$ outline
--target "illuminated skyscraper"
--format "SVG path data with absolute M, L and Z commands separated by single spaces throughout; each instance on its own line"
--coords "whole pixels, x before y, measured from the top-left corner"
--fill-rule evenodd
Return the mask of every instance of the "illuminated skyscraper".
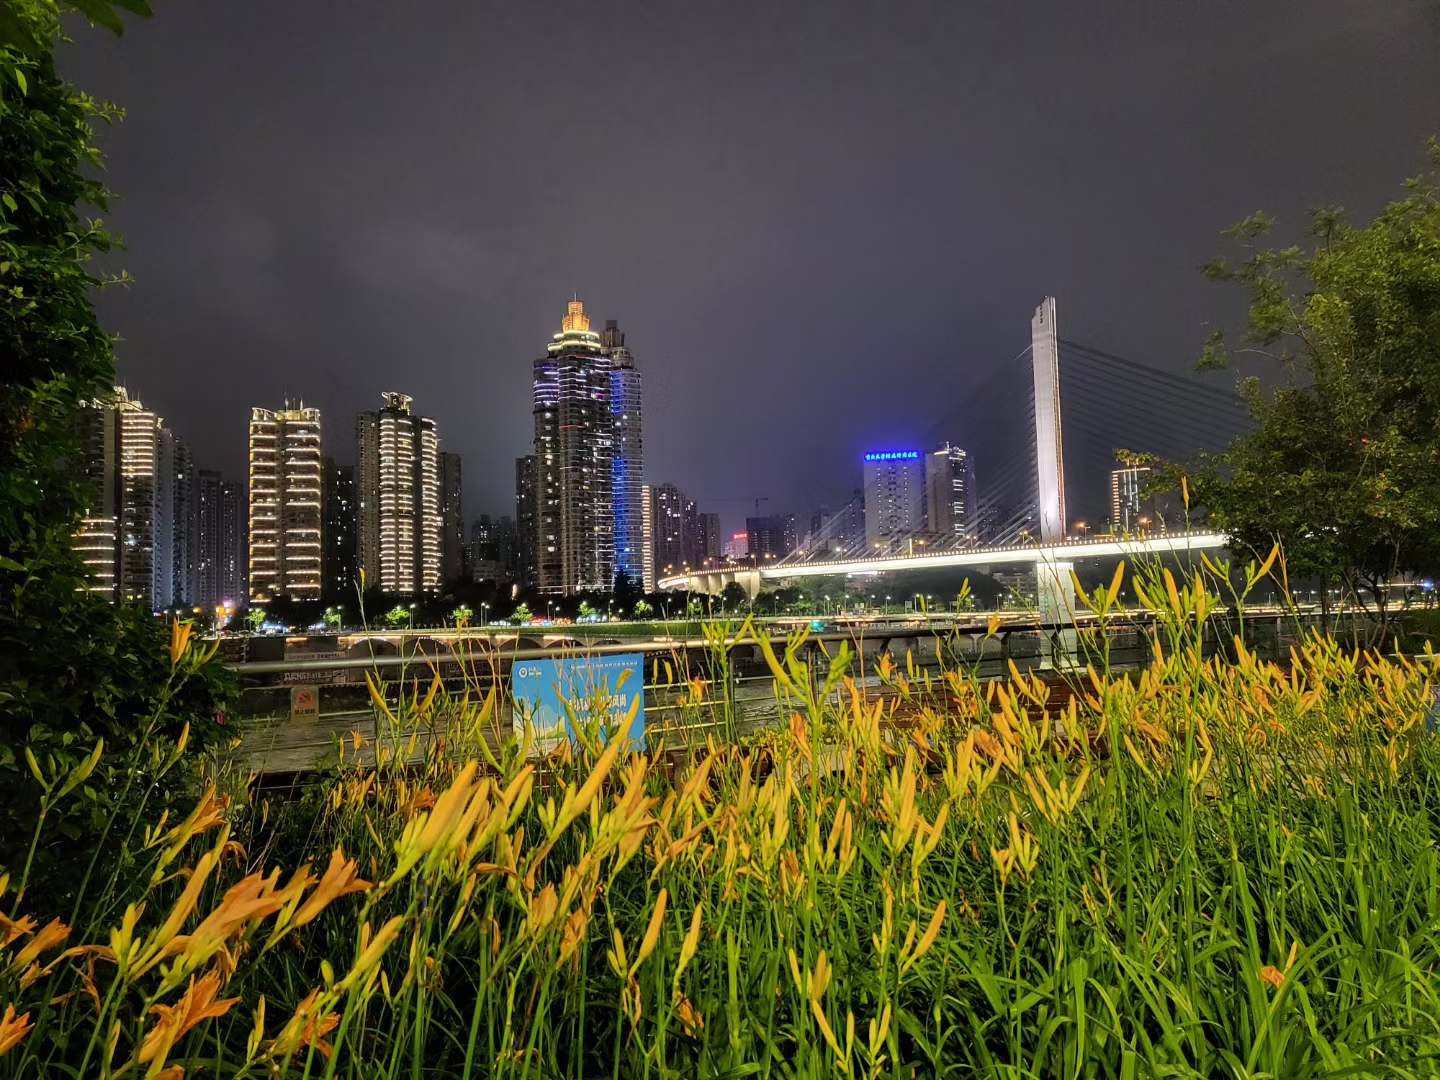
M 1137 533 L 1153 525 L 1157 515 L 1154 498 L 1146 494 L 1145 489 L 1153 471 L 1147 466 L 1128 464 L 1110 472 L 1110 525 L 1114 531 L 1124 534 Z
M 191 551 L 191 468 L 189 450 L 148 408 L 117 386 L 110 395 L 83 403 L 76 420 L 81 448 L 79 471 L 91 487 L 91 500 L 75 538 L 75 547 L 95 578 L 92 590 L 118 600 L 136 601 L 156 610 L 187 600 Z
M 642 571 L 645 587 L 652 590 L 657 588 L 657 577 L 654 555 L 655 548 L 654 541 L 653 490 L 650 485 L 642 485 L 641 492 L 642 521 L 641 525 Z
M 442 503 L 439 440 L 434 420 L 414 414 L 410 396 L 389 391 L 381 395 L 385 405 L 378 411 L 358 414 L 356 425 L 359 562 L 368 586 L 390 594 L 407 595 L 440 589 L 442 557 Z
M 926 518 L 925 456 L 915 449 L 868 453 L 864 454 L 864 507 L 866 543 L 870 550 L 887 548 L 896 543 L 923 537 Z
M 322 544 L 321 411 L 288 401 L 280 411 L 253 407 L 249 428 L 249 586 L 251 599 L 262 601 L 281 596 L 302 600 L 318 600 L 321 593 Z
M 648 588 L 654 583 L 645 578 L 644 509 L 642 494 L 644 486 L 641 376 L 615 320 L 608 320 L 600 341 L 611 363 L 612 464 L 611 480 L 614 526 L 614 553 L 616 574 L 625 573 L 635 584 L 644 581 Z
M 570 301 L 561 330 L 547 347 L 547 355 L 534 362 L 533 400 L 537 519 L 536 540 L 537 585 L 542 592 L 569 594 L 584 590 L 608 590 L 613 587 L 615 566 L 614 519 L 611 493 L 613 422 L 611 404 L 611 362 L 598 334 L 591 331 L 581 301 Z
M 945 442 L 927 456 L 925 463 L 927 534 L 938 543 L 951 544 L 977 537 L 973 460 L 965 450 Z

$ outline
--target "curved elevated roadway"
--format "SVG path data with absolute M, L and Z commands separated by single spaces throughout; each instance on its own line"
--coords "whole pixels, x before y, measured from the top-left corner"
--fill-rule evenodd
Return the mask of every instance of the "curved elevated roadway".
M 863 575 L 896 571 L 1025 564 L 1062 566 L 1087 558 L 1129 558 L 1224 548 L 1227 538 L 1220 533 L 1194 532 L 1131 538 L 1108 537 L 1085 540 L 1070 540 L 1059 544 L 969 548 L 921 554 L 823 560 L 755 567 L 732 566 L 659 578 L 658 587 L 663 590 L 681 590 L 717 594 L 732 582 L 740 584 L 752 597 L 759 593 L 762 583 L 806 577 Z

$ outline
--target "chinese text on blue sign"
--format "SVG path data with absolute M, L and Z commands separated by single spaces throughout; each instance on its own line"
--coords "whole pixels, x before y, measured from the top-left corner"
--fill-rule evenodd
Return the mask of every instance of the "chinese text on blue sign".
M 513 668 L 512 691 L 518 713 L 528 718 L 540 735 L 558 734 L 555 729 L 562 727 L 566 735 L 573 738 L 574 734 L 564 703 L 582 724 L 594 716 L 598 705 L 605 713 L 607 726 L 622 724 L 633 707 L 634 711 L 625 735 L 630 750 L 643 749 L 644 710 L 643 693 L 643 657 L 639 654 L 621 654 L 612 656 L 555 658 L 517 662 Z

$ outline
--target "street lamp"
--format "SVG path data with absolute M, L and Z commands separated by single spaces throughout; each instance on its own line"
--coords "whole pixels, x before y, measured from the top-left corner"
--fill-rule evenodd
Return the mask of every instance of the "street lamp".
M 413 602 L 409 605 L 410 617 L 410 628 L 414 629 L 414 623 L 415 613 L 417 606 L 417 602 Z
M 482 602 L 480 606 L 482 610 L 482 626 L 488 625 L 488 609 L 490 605 Z

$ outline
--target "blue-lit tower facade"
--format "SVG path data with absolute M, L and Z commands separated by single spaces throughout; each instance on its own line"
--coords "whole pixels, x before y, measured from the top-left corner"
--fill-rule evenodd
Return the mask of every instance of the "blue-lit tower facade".
M 926 520 L 925 456 L 920 451 L 907 449 L 871 452 L 864 455 L 864 508 L 867 549 L 871 552 L 891 550 L 895 545 L 923 536 Z
M 535 583 L 542 592 L 565 593 L 612 589 L 615 575 L 614 522 L 611 492 L 613 420 L 611 402 L 611 362 L 578 299 L 570 302 L 560 330 L 547 347 L 547 354 L 534 362 L 533 407 L 535 440 Z
M 645 581 L 644 566 L 645 537 L 643 523 L 644 485 L 641 376 L 615 320 L 608 320 L 600 338 L 602 346 L 611 363 L 610 388 L 612 431 L 611 490 L 614 520 L 613 527 L 615 573 L 625 573 L 631 581 L 653 589 L 654 582 Z

